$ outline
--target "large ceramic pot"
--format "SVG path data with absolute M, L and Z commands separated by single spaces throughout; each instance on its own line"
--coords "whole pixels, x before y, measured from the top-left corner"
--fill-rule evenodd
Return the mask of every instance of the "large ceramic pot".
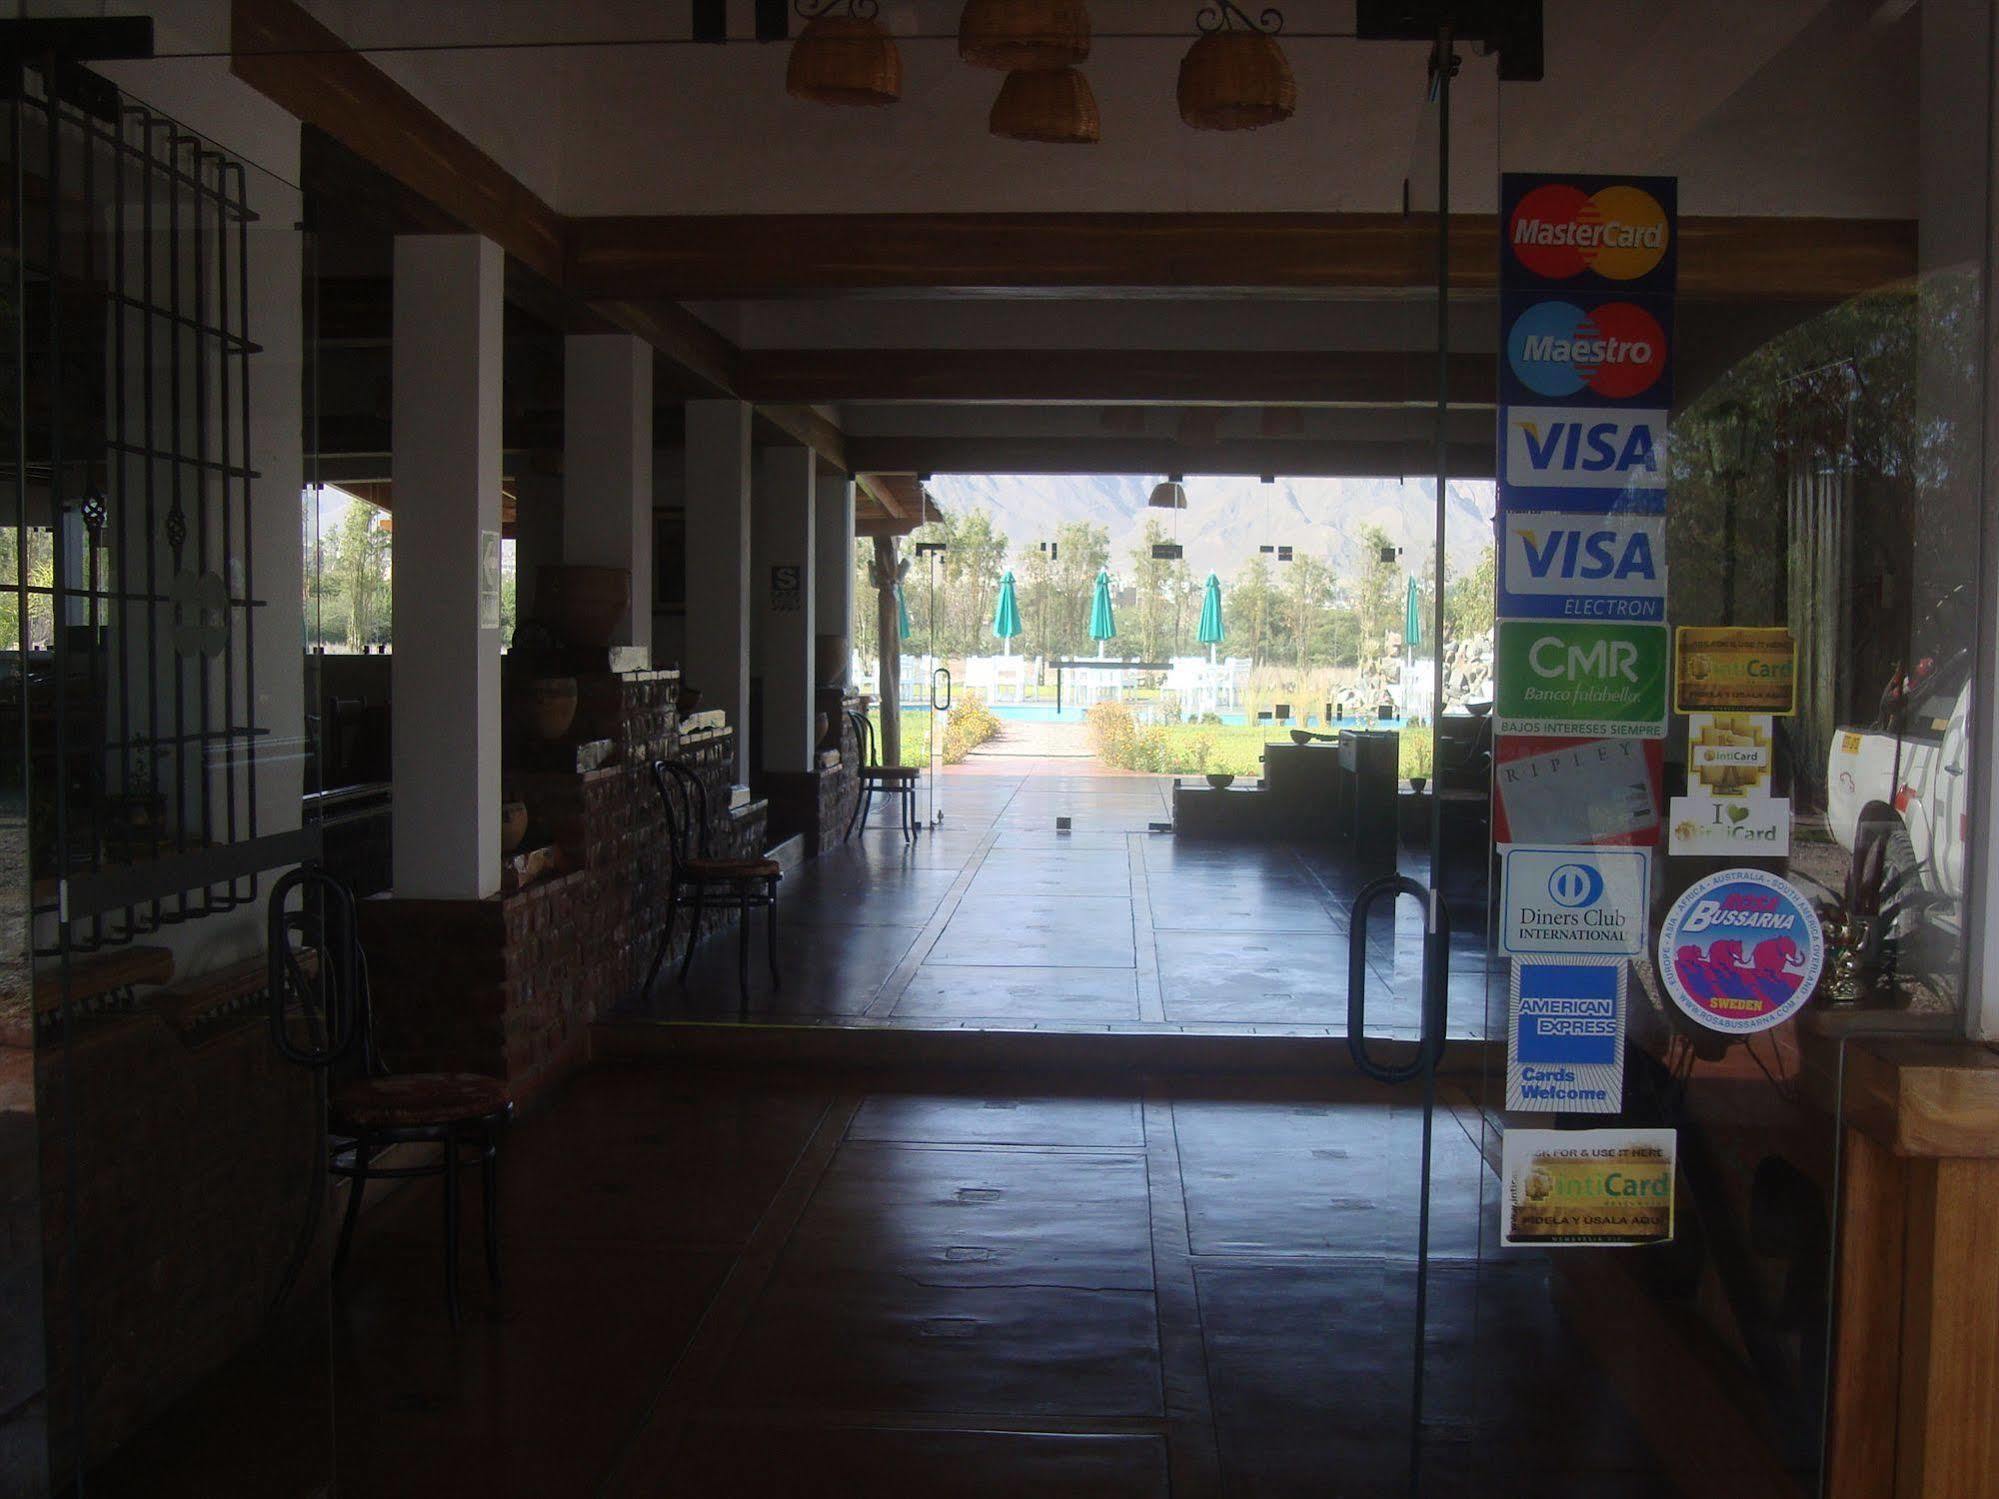
M 538 568 L 535 614 L 567 645 L 582 649 L 601 649 L 608 646 L 631 601 L 631 582 L 629 570 L 577 564 L 548 564 Z
M 815 635 L 815 685 L 822 687 L 842 687 L 846 686 L 851 667 L 849 637 L 846 633 L 831 634 L 823 633 Z
M 529 681 L 523 689 L 521 711 L 523 719 L 531 731 L 542 740 L 559 740 L 568 733 L 576 717 L 578 705 L 578 684 L 574 677 L 547 677 Z
M 503 803 L 501 811 L 501 843 L 503 856 L 511 855 L 520 845 L 525 836 L 528 824 L 528 808 L 524 802 L 511 801 Z

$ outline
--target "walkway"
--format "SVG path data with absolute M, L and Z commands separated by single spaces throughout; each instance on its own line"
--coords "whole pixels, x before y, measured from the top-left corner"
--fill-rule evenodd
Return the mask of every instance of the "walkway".
M 749 1018 L 839 1025 L 1343 1034 L 1347 1009 L 1347 909 L 1364 876 L 1329 855 L 1283 847 L 1188 841 L 1154 829 L 1172 817 L 1168 777 L 1080 772 L 1061 761 L 992 758 L 947 770 L 921 804 L 942 819 L 907 846 L 894 829 L 878 825 L 794 872 L 783 884 L 780 928 L 782 987 L 774 989 L 761 962 L 753 966 Z M 1370 937 L 1369 1030 L 1385 1036 L 1415 1035 L 1421 964 L 1420 914 L 1405 900 L 1391 922 L 1383 906 Z M 739 1001 L 732 939 L 705 944 L 683 990 L 668 975 L 630 1015 L 664 1019 L 732 1019 Z M 1481 925 L 1457 939 L 1453 961 L 1453 1031 L 1472 1035 L 1503 975 L 1485 960 Z
M 912 1093 L 602 1066 L 581 1076 L 515 1130 L 504 1169 L 508 1290 L 495 1300 L 468 1245 L 465 1331 L 450 1333 L 439 1300 L 436 1178 L 407 1187 L 366 1215 L 331 1320 L 331 1391 L 326 1343 L 306 1340 L 246 1361 L 130 1447 L 92 1494 L 287 1499 L 332 1488 L 346 1499 L 425 1495 L 634 1499 L 1088 1496 L 1093 1499 L 1325 1496 L 1400 1499 L 1409 1428 L 1419 1111 L 1362 1089 L 1280 1099 L 1139 1089 L 1092 1096 Z M 1669 1493 L 1644 1433 L 1684 1432 L 1684 1412 L 1632 1413 L 1551 1304 L 1556 1257 L 1492 1250 L 1492 1176 L 1480 1169 L 1480 1120 L 1465 1109 L 1439 1118 L 1425 1493 L 1648 1499 Z

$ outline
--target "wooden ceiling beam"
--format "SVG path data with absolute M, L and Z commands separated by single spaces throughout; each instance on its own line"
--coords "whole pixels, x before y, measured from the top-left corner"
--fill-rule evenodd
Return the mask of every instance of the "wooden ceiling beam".
M 709 215 L 571 218 L 568 222 L 568 283 L 592 297 L 714 299 L 923 290 L 1072 290 L 1146 288 L 1421 294 L 1434 280 L 1434 217 L 1393 214 L 1019 214 Z M 1917 228 L 1907 220 L 1724 216 L 1682 219 L 1678 293 L 1687 299 L 1836 301 L 1915 273 Z M 1493 215 L 1462 215 L 1452 221 L 1453 289 L 1475 293 L 1496 286 L 1499 224 Z
M 791 349 L 745 352 L 739 369 L 743 394 L 756 400 L 810 402 L 860 401 L 1058 403 L 1336 404 L 1373 407 L 1427 405 L 1435 401 L 1437 374 L 1433 356 L 1400 351 L 1016 350 L 842 350 Z M 1489 354 L 1456 354 L 1451 363 L 1452 402 L 1462 405 L 1491 405 L 1495 400 L 1495 358 Z
M 1421 475 L 1434 469 L 1434 450 L 1427 442 L 1335 441 L 1308 439 L 1229 439 L 1197 447 L 1160 438 L 849 436 L 848 451 L 858 473 L 1079 474 L 1159 475 L 1168 473 L 1305 477 L 1397 477 Z M 1490 442 L 1452 444 L 1450 451 L 1451 474 L 1465 478 L 1492 478 L 1493 448 Z

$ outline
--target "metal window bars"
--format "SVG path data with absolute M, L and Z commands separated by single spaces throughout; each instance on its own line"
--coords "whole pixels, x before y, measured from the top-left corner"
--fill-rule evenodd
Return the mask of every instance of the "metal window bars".
M 14 782 L 27 788 L 37 954 L 95 950 L 256 900 L 263 858 L 245 857 L 257 836 L 256 715 L 252 557 L 251 372 L 258 346 L 248 337 L 250 212 L 246 166 L 77 66 L 33 62 L 6 68 L 8 219 L 0 227 L 12 378 L 0 424 L 0 758 L 21 756 Z

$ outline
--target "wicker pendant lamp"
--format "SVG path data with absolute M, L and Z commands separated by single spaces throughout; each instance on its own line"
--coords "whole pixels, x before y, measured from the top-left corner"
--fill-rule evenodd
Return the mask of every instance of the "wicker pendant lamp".
M 989 129 L 993 135 L 1016 140 L 1061 144 L 1096 144 L 1100 138 L 1100 120 L 1096 101 L 1086 77 L 1073 67 L 1054 71 L 1009 71 L 989 115 Z
M 968 64 L 1005 71 L 1052 71 L 1076 65 L 1088 58 L 1092 29 L 1084 0 L 966 0 L 959 22 L 958 49 L 960 58 Z
M 1193 128 L 1223 131 L 1253 129 L 1287 120 L 1295 112 L 1297 92 L 1289 62 L 1275 37 L 1284 24 L 1280 12 L 1266 8 L 1255 22 L 1228 0 L 1221 0 L 1200 10 L 1196 22 L 1203 33 L 1181 61 L 1178 82 L 1178 102 L 1182 120 Z
M 901 60 L 895 42 L 877 22 L 877 0 L 798 0 L 797 8 L 807 22 L 788 55 L 786 91 L 794 97 L 818 103 L 868 107 L 891 105 L 900 99 L 902 75 Z

